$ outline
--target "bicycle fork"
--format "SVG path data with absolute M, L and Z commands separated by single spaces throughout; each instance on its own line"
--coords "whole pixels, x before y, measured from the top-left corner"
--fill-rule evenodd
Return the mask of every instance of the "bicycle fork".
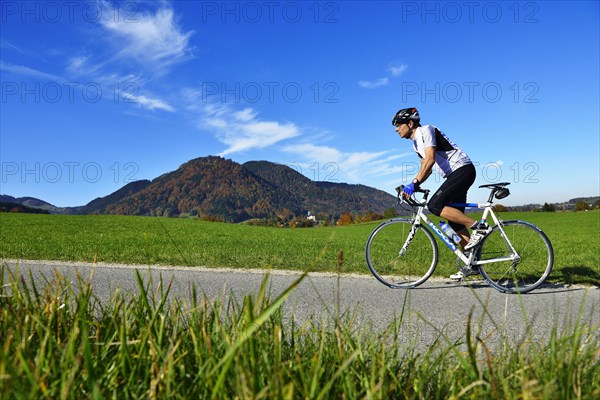
M 416 233 L 419 224 L 416 221 L 412 226 L 408 236 L 404 244 L 400 250 L 399 253 L 399 257 L 402 257 L 405 253 L 406 252 L 408 247 L 413 239 Z

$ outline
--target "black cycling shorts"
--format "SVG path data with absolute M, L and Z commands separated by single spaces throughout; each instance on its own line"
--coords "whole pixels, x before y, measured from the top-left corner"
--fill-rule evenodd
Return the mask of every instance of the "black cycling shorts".
M 472 164 L 468 164 L 451 173 L 431 198 L 428 203 L 428 210 L 435 215 L 439 216 L 442 210 L 447 204 L 455 202 L 458 203 L 466 203 L 468 190 L 474 182 L 476 177 L 476 173 L 475 168 Z M 450 226 L 456 231 L 466 228 L 460 224 L 454 223 L 449 221 Z M 464 212 L 465 207 L 454 207 Z

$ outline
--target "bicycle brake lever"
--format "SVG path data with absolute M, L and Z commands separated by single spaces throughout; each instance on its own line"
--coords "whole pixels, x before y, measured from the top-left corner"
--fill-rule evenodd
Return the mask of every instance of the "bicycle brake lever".
M 420 205 L 417 201 L 417 200 L 411 197 L 407 200 L 407 203 L 414 207 L 418 207 Z
M 401 185 L 395 188 L 395 189 L 397 193 L 397 198 L 398 204 L 403 204 L 401 203 L 405 200 L 404 199 L 402 195 L 404 187 L 404 185 Z
M 414 198 L 414 194 L 406 198 L 403 194 L 404 185 L 399 185 L 401 186 L 396 187 L 398 203 L 401 204 L 402 202 L 406 202 L 408 204 L 413 207 L 417 207 L 421 205 L 421 203 Z M 415 193 L 420 192 L 424 192 L 421 190 L 416 190 Z

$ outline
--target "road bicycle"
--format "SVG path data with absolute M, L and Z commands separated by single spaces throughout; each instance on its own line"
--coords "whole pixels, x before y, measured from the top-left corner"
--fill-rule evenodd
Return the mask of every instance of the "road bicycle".
M 466 253 L 424 214 L 430 190 L 419 189 L 411 196 L 405 199 L 402 195 L 403 186 L 396 187 L 398 202 L 410 205 L 413 216 L 409 218 L 394 218 L 380 224 L 371 234 L 366 243 L 366 262 L 372 274 L 382 283 L 391 288 L 414 288 L 425 282 L 433 274 L 438 262 L 438 247 L 432 231 L 457 256 L 456 264 L 466 277 L 470 271 L 477 271 L 489 285 L 501 292 L 508 293 L 526 293 L 538 288 L 550 274 L 553 266 L 554 254 L 551 242 L 543 231 L 532 223 L 519 220 L 505 221 L 498 219 L 493 209 L 493 200 L 506 197 L 510 192 L 506 187 L 508 182 L 478 186 L 491 190 L 487 203 L 480 204 L 468 203 L 452 203 L 448 206 L 484 209 L 479 226 L 485 228 L 485 235 L 479 244 Z M 421 201 L 416 198 L 417 192 L 423 195 Z M 493 222 L 493 226 L 486 224 L 490 217 Z

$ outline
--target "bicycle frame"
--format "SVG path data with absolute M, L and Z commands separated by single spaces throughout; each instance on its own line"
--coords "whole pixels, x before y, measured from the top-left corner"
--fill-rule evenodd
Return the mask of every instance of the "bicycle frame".
M 423 204 L 419 205 L 414 221 L 414 226 L 413 231 L 423 221 L 462 262 L 466 265 L 475 266 L 492 263 L 506 261 L 514 261 L 519 259 L 519 256 L 502 228 L 501 222 L 497 217 L 493 211 L 491 202 L 481 204 L 475 203 L 451 203 L 447 205 L 451 207 L 483 208 L 484 210 L 481 221 L 485 223 L 490 216 L 499 230 L 502 236 L 511 250 L 511 257 L 497 258 L 473 262 L 475 256 L 475 252 L 471 252 L 468 257 L 464 254 L 462 250 L 435 225 L 426 215 L 423 211 L 425 207 Z M 409 235 L 407 242 L 403 247 L 404 250 L 414 235 Z

